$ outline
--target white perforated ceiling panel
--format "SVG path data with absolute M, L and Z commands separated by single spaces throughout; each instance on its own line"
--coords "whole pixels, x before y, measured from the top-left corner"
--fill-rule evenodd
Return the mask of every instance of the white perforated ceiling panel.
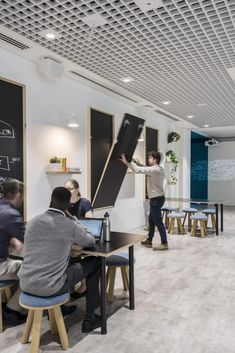
M 115 0 L 107 1 L 103 0 L 91 1 L 80 0 L 18 1 L 5 0 L 0 2 L 0 24 L 51 50 L 65 58 L 138 95 L 158 106 L 201 127 L 205 124 L 212 126 L 224 126 L 235 125 L 235 86 L 226 69 L 235 66 L 235 0 L 226 1 L 216 0 L 187 0 L 183 1 L 171 0 L 161 0 L 162 7 L 144 13 L 134 1 Z M 50 42 L 38 35 L 48 27 L 59 33 L 62 37 Z M 85 17 L 96 14 L 101 15 L 107 24 L 90 26 Z M 132 79 L 129 83 L 124 83 L 119 79 L 128 77 Z M 170 105 L 164 106 L 162 101 L 170 101 Z M 186 117 L 193 114 L 192 120 Z

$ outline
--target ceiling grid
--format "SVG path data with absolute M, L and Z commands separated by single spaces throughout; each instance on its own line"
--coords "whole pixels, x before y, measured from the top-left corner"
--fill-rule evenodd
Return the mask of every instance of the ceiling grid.
M 46 0 L 24 0 L 20 1 L 8 0 L 1 0 L 0 5 L 0 25 L 12 30 L 87 70 L 92 72 L 122 88 L 126 89 L 157 106 L 202 128 L 206 124 L 213 126 L 226 126 L 235 125 L 235 86 L 226 69 L 235 67 L 235 0 L 162 0 L 163 7 L 144 12 L 132 0 Z M 93 28 L 84 22 L 85 17 L 96 14 L 102 16 L 106 24 Z M 48 41 L 39 34 L 47 29 L 51 29 L 58 33 L 61 37 L 53 41 Z M 126 84 L 121 81 L 125 77 L 129 77 L 133 80 Z M 171 103 L 166 107 L 162 102 L 167 100 Z M 194 115 L 193 121 L 189 119 L 188 115 Z

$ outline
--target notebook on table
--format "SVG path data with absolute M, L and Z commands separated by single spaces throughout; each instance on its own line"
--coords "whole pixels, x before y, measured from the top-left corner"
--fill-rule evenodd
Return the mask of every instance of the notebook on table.
M 79 221 L 94 238 L 95 238 L 96 242 L 101 240 L 103 225 L 103 219 L 101 218 L 80 218 Z

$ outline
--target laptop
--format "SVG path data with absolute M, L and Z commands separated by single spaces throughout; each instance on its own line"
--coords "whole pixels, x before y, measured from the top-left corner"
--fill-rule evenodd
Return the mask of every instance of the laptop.
M 100 241 L 101 240 L 103 225 L 103 219 L 101 218 L 80 218 L 79 221 L 90 234 L 95 238 L 96 242 Z

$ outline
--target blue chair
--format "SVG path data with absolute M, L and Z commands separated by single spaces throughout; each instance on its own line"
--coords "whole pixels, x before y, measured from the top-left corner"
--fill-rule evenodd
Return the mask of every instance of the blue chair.
M 118 254 L 112 255 L 106 259 L 107 272 L 106 277 L 106 288 L 108 295 L 108 301 L 111 302 L 113 301 L 114 286 L 115 282 L 116 272 L 117 268 L 121 269 L 122 280 L 123 284 L 123 288 L 125 291 L 129 290 L 129 256 L 127 252 L 119 252 Z
M 172 212 L 167 215 L 168 219 L 170 219 L 169 224 L 168 232 L 173 235 L 174 231 L 175 220 L 177 220 L 178 232 L 178 234 L 184 234 L 184 229 L 182 225 L 181 219 L 183 219 L 185 215 L 183 212 Z
M 207 234 L 207 226 L 208 217 L 201 213 L 198 213 L 190 217 L 193 222 L 191 233 L 191 236 L 195 236 L 197 231 L 198 222 L 200 223 L 200 227 L 201 237 L 205 237 Z
M 10 300 L 11 296 L 11 290 L 10 288 L 17 283 L 17 280 L 0 280 L 0 333 L 4 332 L 3 331 L 3 326 L 2 309 L 2 295 L 4 291 L 8 302 Z
M 28 340 L 32 329 L 32 339 L 31 344 L 30 353 L 38 353 L 39 349 L 40 341 L 40 335 L 43 312 L 43 310 L 48 310 L 48 315 L 49 315 L 51 331 L 54 335 L 58 330 L 61 342 L 62 347 L 65 351 L 69 347 L 69 343 L 63 317 L 61 311 L 61 305 L 68 301 L 70 297 L 69 293 L 48 297 L 40 297 L 28 294 L 22 292 L 20 295 L 20 304 L 23 308 L 28 309 L 28 315 L 24 331 L 22 338 L 22 344 L 28 343 Z
M 161 208 L 162 214 L 162 218 L 165 224 L 165 227 L 168 228 L 169 226 L 169 220 L 168 216 L 170 212 L 173 212 L 177 210 L 179 208 L 177 207 L 164 206 Z M 164 219 L 165 217 L 165 221 Z
M 216 213 L 215 209 L 206 209 L 202 210 L 202 213 L 208 216 L 208 220 L 210 216 L 211 220 L 212 230 L 215 231 L 216 229 L 216 219 L 215 217 Z
M 195 208 L 189 207 L 185 208 L 184 207 L 183 211 L 185 214 L 185 216 L 182 224 L 183 226 L 183 228 L 187 217 L 188 215 L 188 229 L 191 229 L 192 228 L 192 224 L 191 217 L 193 215 L 197 212 L 199 211 Z

